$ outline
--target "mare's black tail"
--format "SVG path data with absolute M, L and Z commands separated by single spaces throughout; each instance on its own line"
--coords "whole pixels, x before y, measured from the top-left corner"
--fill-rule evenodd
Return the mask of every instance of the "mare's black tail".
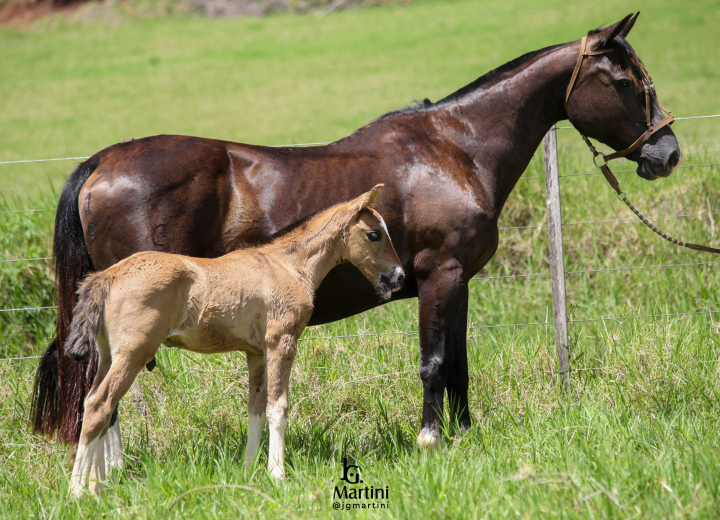
M 34 431 L 50 435 L 56 431 L 59 441 L 78 442 L 82 421 L 84 399 L 92 383 L 97 367 L 97 353 L 93 352 L 91 359 L 81 363 L 72 360 L 64 354 L 64 345 L 68 336 L 74 308 L 76 303 L 78 284 L 93 267 L 85 241 L 78 206 L 78 197 L 82 186 L 97 167 L 99 161 L 97 154 L 79 165 L 66 181 L 61 194 L 56 215 L 53 245 L 56 269 L 56 291 L 58 304 L 56 332 L 56 338 L 51 342 L 41 360 L 36 373 L 31 408 L 31 421 Z

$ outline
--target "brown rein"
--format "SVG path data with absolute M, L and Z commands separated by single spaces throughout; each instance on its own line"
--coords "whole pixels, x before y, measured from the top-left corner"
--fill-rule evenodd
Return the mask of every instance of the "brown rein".
M 646 105 L 646 121 L 648 128 L 638 139 L 625 149 L 608 155 L 598 151 L 592 144 L 587 136 L 581 134 L 581 136 L 593 154 L 593 161 L 596 167 L 600 169 L 611 187 L 617 192 L 618 196 L 638 217 L 644 224 L 661 237 L 675 244 L 695 250 L 720 254 L 720 249 L 681 241 L 671 237 L 658 229 L 651 223 L 633 206 L 619 186 L 619 182 L 607 165 L 608 161 L 628 155 L 641 146 L 651 135 L 667 125 L 671 124 L 674 120 L 672 113 L 661 105 L 657 99 L 654 84 L 649 73 L 642 63 L 637 61 L 644 76 L 642 81 Z M 577 62 L 567 89 L 565 99 L 565 110 L 567 115 L 567 103 L 585 57 L 605 54 L 616 51 L 613 49 L 608 49 L 597 51 L 586 51 L 586 36 L 581 39 L 581 47 Z M 661 111 L 667 114 L 665 118 L 653 125 L 651 121 L 651 93 Z M 599 165 L 595 159 L 599 156 L 603 157 L 604 163 Z

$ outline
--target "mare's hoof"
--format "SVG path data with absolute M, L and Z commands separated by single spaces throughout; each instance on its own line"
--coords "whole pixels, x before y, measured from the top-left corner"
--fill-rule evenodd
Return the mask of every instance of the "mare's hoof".
M 437 431 L 427 428 L 423 428 L 419 434 L 417 439 L 417 443 L 419 447 L 424 448 L 431 450 L 438 448 L 439 444 L 439 435 Z
M 148 371 L 152 371 L 156 366 L 156 359 L 154 356 L 153 359 L 149 362 L 146 364 L 146 368 Z

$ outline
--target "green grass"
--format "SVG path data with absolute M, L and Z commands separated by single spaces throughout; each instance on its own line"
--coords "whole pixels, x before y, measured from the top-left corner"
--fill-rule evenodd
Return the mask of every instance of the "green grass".
M 717 311 L 718 264 L 567 275 L 572 356 L 574 372 L 569 397 L 558 390 L 552 326 L 484 328 L 491 325 L 551 321 L 551 303 L 548 276 L 471 281 L 469 353 L 473 429 L 461 439 L 448 424 L 448 437 L 438 453 L 427 454 L 414 448 L 423 396 L 418 373 L 417 302 L 398 302 L 343 321 L 307 330 L 293 371 L 287 453 L 290 480 L 274 483 L 261 466 L 249 474 L 241 466 L 247 427 L 247 378 L 242 355 L 201 356 L 164 349 L 156 370 L 140 377 L 149 409 L 141 413 L 129 394 L 121 405 L 129 469 L 113 475 L 102 500 L 68 498 L 67 450 L 27 432 L 28 397 L 36 360 L 0 361 L 0 515 L 10 517 L 289 517 L 495 518 L 500 517 L 717 517 L 720 504 L 718 324 L 716 314 L 596 321 L 590 319 Z M 317 16 L 277 16 L 249 20 L 153 19 L 125 16 L 111 26 L 65 18 L 39 22 L 22 33 L 0 28 L 0 161 L 86 156 L 121 139 L 161 133 L 182 133 L 264 144 L 328 141 L 346 135 L 380 114 L 426 96 L 436 100 L 521 53 L 582 36 L 588 29 L 620 19 L 630 9 L 619 0 L 589 5 L 548 0 L 538 4 L 424 1 Z M 680 117 L 720 113 L 717 61 L 719 11 L 713 1 L 684 4 L 661 1 L 635 4 L 643 13 L 629 38 L 653 74 L 662 102 Z M 52 212 L 6 213 L 15 210 L 52 208 L 74 161 L 0 165 L 0 260 L 51 256 Z M 671 246 L 634 221 L 564 226 L 567 272 L 714 261 L 714 257 Z M 649 184 L 630 172 L 617 173 L 630 199 L 648 216 L 711 213 L 720 207 L 718 166 L 682 168 L 669 178 Z M 633 217 L 599 175 L 561 178 L 565 224 Z M 501 246 L 481 277 L 548 273 L 546 227 L 501 230 Z M 51 261 L 0 263 L 0 308 L 53 306 Z M 40 355 L 53 333 L 54 310 L 0 313 L 0 358 Z M 343 456 L 360 466 L 366 484 L 390 488 L 389 510 L 332 511 L 333 490 L 341 475 Z M 500 226 L 506 228 L 546 223 L 542 160 L 536 156 L 508 202 Z M 719 163 L 720 120 L 677 121 L 673 127 L 685 151 L 684 165 Z M 716 214 L 692 218 L 655 220 L 666 232 L 684 240 L 717 245 Z M 562 175 L 593 172 L 590 156 L 573 130 L 558 131 Z

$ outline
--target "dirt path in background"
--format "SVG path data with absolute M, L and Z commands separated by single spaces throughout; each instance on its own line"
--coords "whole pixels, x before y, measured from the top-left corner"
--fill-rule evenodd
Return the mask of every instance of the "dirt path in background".
M 68 13 L 74 11 L 84 3 L 82 0 L 73 2 L 67 2 L 62 5 L 54 5 L 50 0 L 27 3 L 15 2 L 10 2 L 6 5 L 0 8 L 0 24 L 10 26 L 24 26 L 38 19 L 53 13 Z

